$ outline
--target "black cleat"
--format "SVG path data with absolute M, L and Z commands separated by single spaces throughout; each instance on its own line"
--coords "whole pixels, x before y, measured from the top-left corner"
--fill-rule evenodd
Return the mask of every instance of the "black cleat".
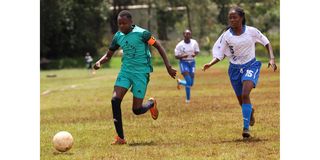
M 250 134 L 249 129 L 244 128 L 243 131 L 242 135 L 244 139 L 245 138 L 250 138 Z

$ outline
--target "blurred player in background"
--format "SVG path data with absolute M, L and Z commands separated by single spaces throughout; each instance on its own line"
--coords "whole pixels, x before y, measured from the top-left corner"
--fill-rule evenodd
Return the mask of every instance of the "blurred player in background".
M 89 69 L 92 74 L 95 74 L 95 70 L 93 70 L 92 63 L 93 63 L 93 59 L 88 51 L 85 56 L 85 60 L 87 69 Z
M 192 39 L 192 35 L 191 31 L 187 29 L 183 32 L 184 40 L 181 41 L 176 45 L 175 50 L 175 58 L 180 60 L 179 64 L 181 73 L 184 77 L 184 80 L 178 79 L 177 80 L 177 88 L 180 89 L 180 85 L 184 85 L 186 93 L 186 98 L 185 102 L 188 103 L 190 102 L 191 94 L 191 87 L 192 87 L 194 83 L 195 69 L 195 56 L 199 55 L 200 49 L 199 51 L 199 46 L 196 40 Z
M 211 66 L 224 59 L 224 57 L 228 57 L 230 63 L 228 71 L 231 83 L 237 97 L 239 103 L 242 108 L 243 122 L 244 123 L 242 135 L 244 138 L 248 138 L 251 136 L 249 130 L 249 125 L 253 126 L 255 122 L 254 115 L 254 109 L 250 100 L 250 94 L 251 90 L 257 86 L 261 66 L 261 62 L 256 60 L 255 55 L 255 43 L 257 42 L 263 45 L 267 50 L 269 54 L 270 59 L 268 65 L 269 68 L 271 66 L 274 72 L 277 68 L 271 44 L 265 35 L 264 35 L 257 29 L 253 27 L 246 25 L 245 12 L 240 7 L 234 7 L 229 10 L 228 17 L 229 25 L 218 39 L 214 45 L 212 50 L 213 54 L 213 58 L 211 62 L 208 63 L 203 66 L 203 71 L 211 67 Z
M 157 101 L 153 98 L 150 98 L 144 105 L 143 102 L 146 92 L 150 74 L 153 70 L 151 62 L 151 55 L 149 46 L 152 46 L 156 48 L 162 57 L 168 73 L 174 79 L 176 75 L 176 70 L 172 68 L 167 58 L 165 51 L 158 41 L 152 36 L 150 32 L 133 24 L 132 16 L 130 12 L 125 9 L 118 14 L 118 19 L 117 19 L 119 30 L 114 36 L 108 51 L 102 58 L 95 63 L 94 68 L 99 69 L 102 64 L 110 60 L 115 51 L 120 47 L 123 49 L 122 62 L 121 68 L 115 83 L 112 99 L 111 101 L 114 123 L 117 134 L 115 141 L 111 144 L 127 144 L 124 136 L 122 124 L 121 105 L 122 100 L 130 87 L 133 94 L 133 99 L 132 110 L 134 114 L 139 115 L 143 114 L 150 110 L 151 116 L 155 121 L 158 117 Z

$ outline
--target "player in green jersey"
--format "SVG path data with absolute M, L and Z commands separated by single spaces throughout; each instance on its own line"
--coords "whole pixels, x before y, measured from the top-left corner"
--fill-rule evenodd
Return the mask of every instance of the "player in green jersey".
M 98 60 L 94 65 L 94 69 L 99 69 L 103 63 L 105 63 L 109 61 L 116 50 L 121 47 L 123 51 L 121 68 L 114 86 L 113 96 L 111 101 L 115 128 L 117 133 L 116 140 L 111 144 L 126 144 L 124 137 L 122 125 L 121 107 L 121 102 L 124 96 L 130 87 L 133 94 L 133 102 L 132 109 L 135 115 L 145 114 L 149 109 L 153 119 L 156 120 L 158 116 L 157 104 L 155 98 L 150 98 L 144 105 L 143 102 L 149 80 L 149 75 L 153 70 L 151 62 L 151 55 L 149 46 L 153 46 L 157 49 L 161 56 L 168 72 L 171 77 L 175 78 L 176 74 L 176 70 L 171 66 L 167 58 L 165 51 L 159 42 L 152 36 L 150 32 L 136 25 L 133 25 L 132 16 L 130 12 L 126 10 L 122 10 L 119 14 L 117 19 L 119 30 L 114 36 L 111 44 L 107 53 Z

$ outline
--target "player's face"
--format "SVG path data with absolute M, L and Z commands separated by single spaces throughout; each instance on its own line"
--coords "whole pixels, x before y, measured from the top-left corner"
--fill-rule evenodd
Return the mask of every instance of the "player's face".
M 184 33 L 184 37 L 186 40 L 190 40 L 191 36 L 191 32 L 189 31 L 185 31 Z
M 118 16 L 117 23 L 118 21 L 118 26 L 120 31 L 126 34 L 130 32 L 131 30 L 132 22 L 133 21 L 125 16 Z
M 242 25 L 242 20 L 243 18 L 239 16 L 237 12 L 233 10 L 229 12 L 228 17 L 229 23 L 232 28 L 234 28 L 241 27 Z

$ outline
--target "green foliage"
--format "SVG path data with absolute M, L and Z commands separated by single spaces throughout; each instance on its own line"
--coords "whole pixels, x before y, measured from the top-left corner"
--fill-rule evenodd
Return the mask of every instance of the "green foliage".
M 203 0 L 199 1 L 189 0 L 125 0 L 118 1 L 100 0 L 40 0 L 41 23 L 40 30 L 41 41 L 40 48 L 40 57 L 52 60 L 52 64 L 48 65 L 54 68 L 73 67 L 71 66 L 81 67 L 84 54 L 89 51 L 93 57 L 99 58 L 107 51 L 112 37 L 111 31 L 114 26 L 110 25 L 114 23 L 114 14 L 121 10 L 129 7 L 132 5 L 146 5 L 151 7 L 151 11 L 147 8 L 131 9 L 136 23 L 142 27 L 147 28 L 162 42 L 173 64 L 175 59 L 173 57 L 175 45 L 182 39 L 182 32 L 187 28 L 191 28 L 193 37 L 200 43 L 201 54 L 210 55 L 212 46 L 220 35 L 220 32 L 226 27 L 227 17 L 227 12 L 231 6 L 237 5 L 243 8 L 246 14 L 247 25 L 254 26 L 263 32 L 271 42 L 276 56 L 280 55 L 280 0 Z M 263 46 L 257 45 L 257 55 L 262 56 L 266 55 L 265 50 Z M 154 56 L 153 60 L 155 65 L 162 64 L 161 57 Z M 111 5 L 119 9 L 116 10 L 110 10 Z M 79 60 L 63 60 L 64 58 L 77 59 Z M 189 9 L 189 18 L 186 7 Z
M 64 57 L 77 57 L 89 51 L 93 55 L 97 55 L 97 48 L 102 47 L 102 37 L 104 36 L 108 11 L 107 8 L 106 0 L 40 0 L 41 10 L 41 25 L 40 32 L 41 38 L 40 56 L 52 59 L 56 59 Z

